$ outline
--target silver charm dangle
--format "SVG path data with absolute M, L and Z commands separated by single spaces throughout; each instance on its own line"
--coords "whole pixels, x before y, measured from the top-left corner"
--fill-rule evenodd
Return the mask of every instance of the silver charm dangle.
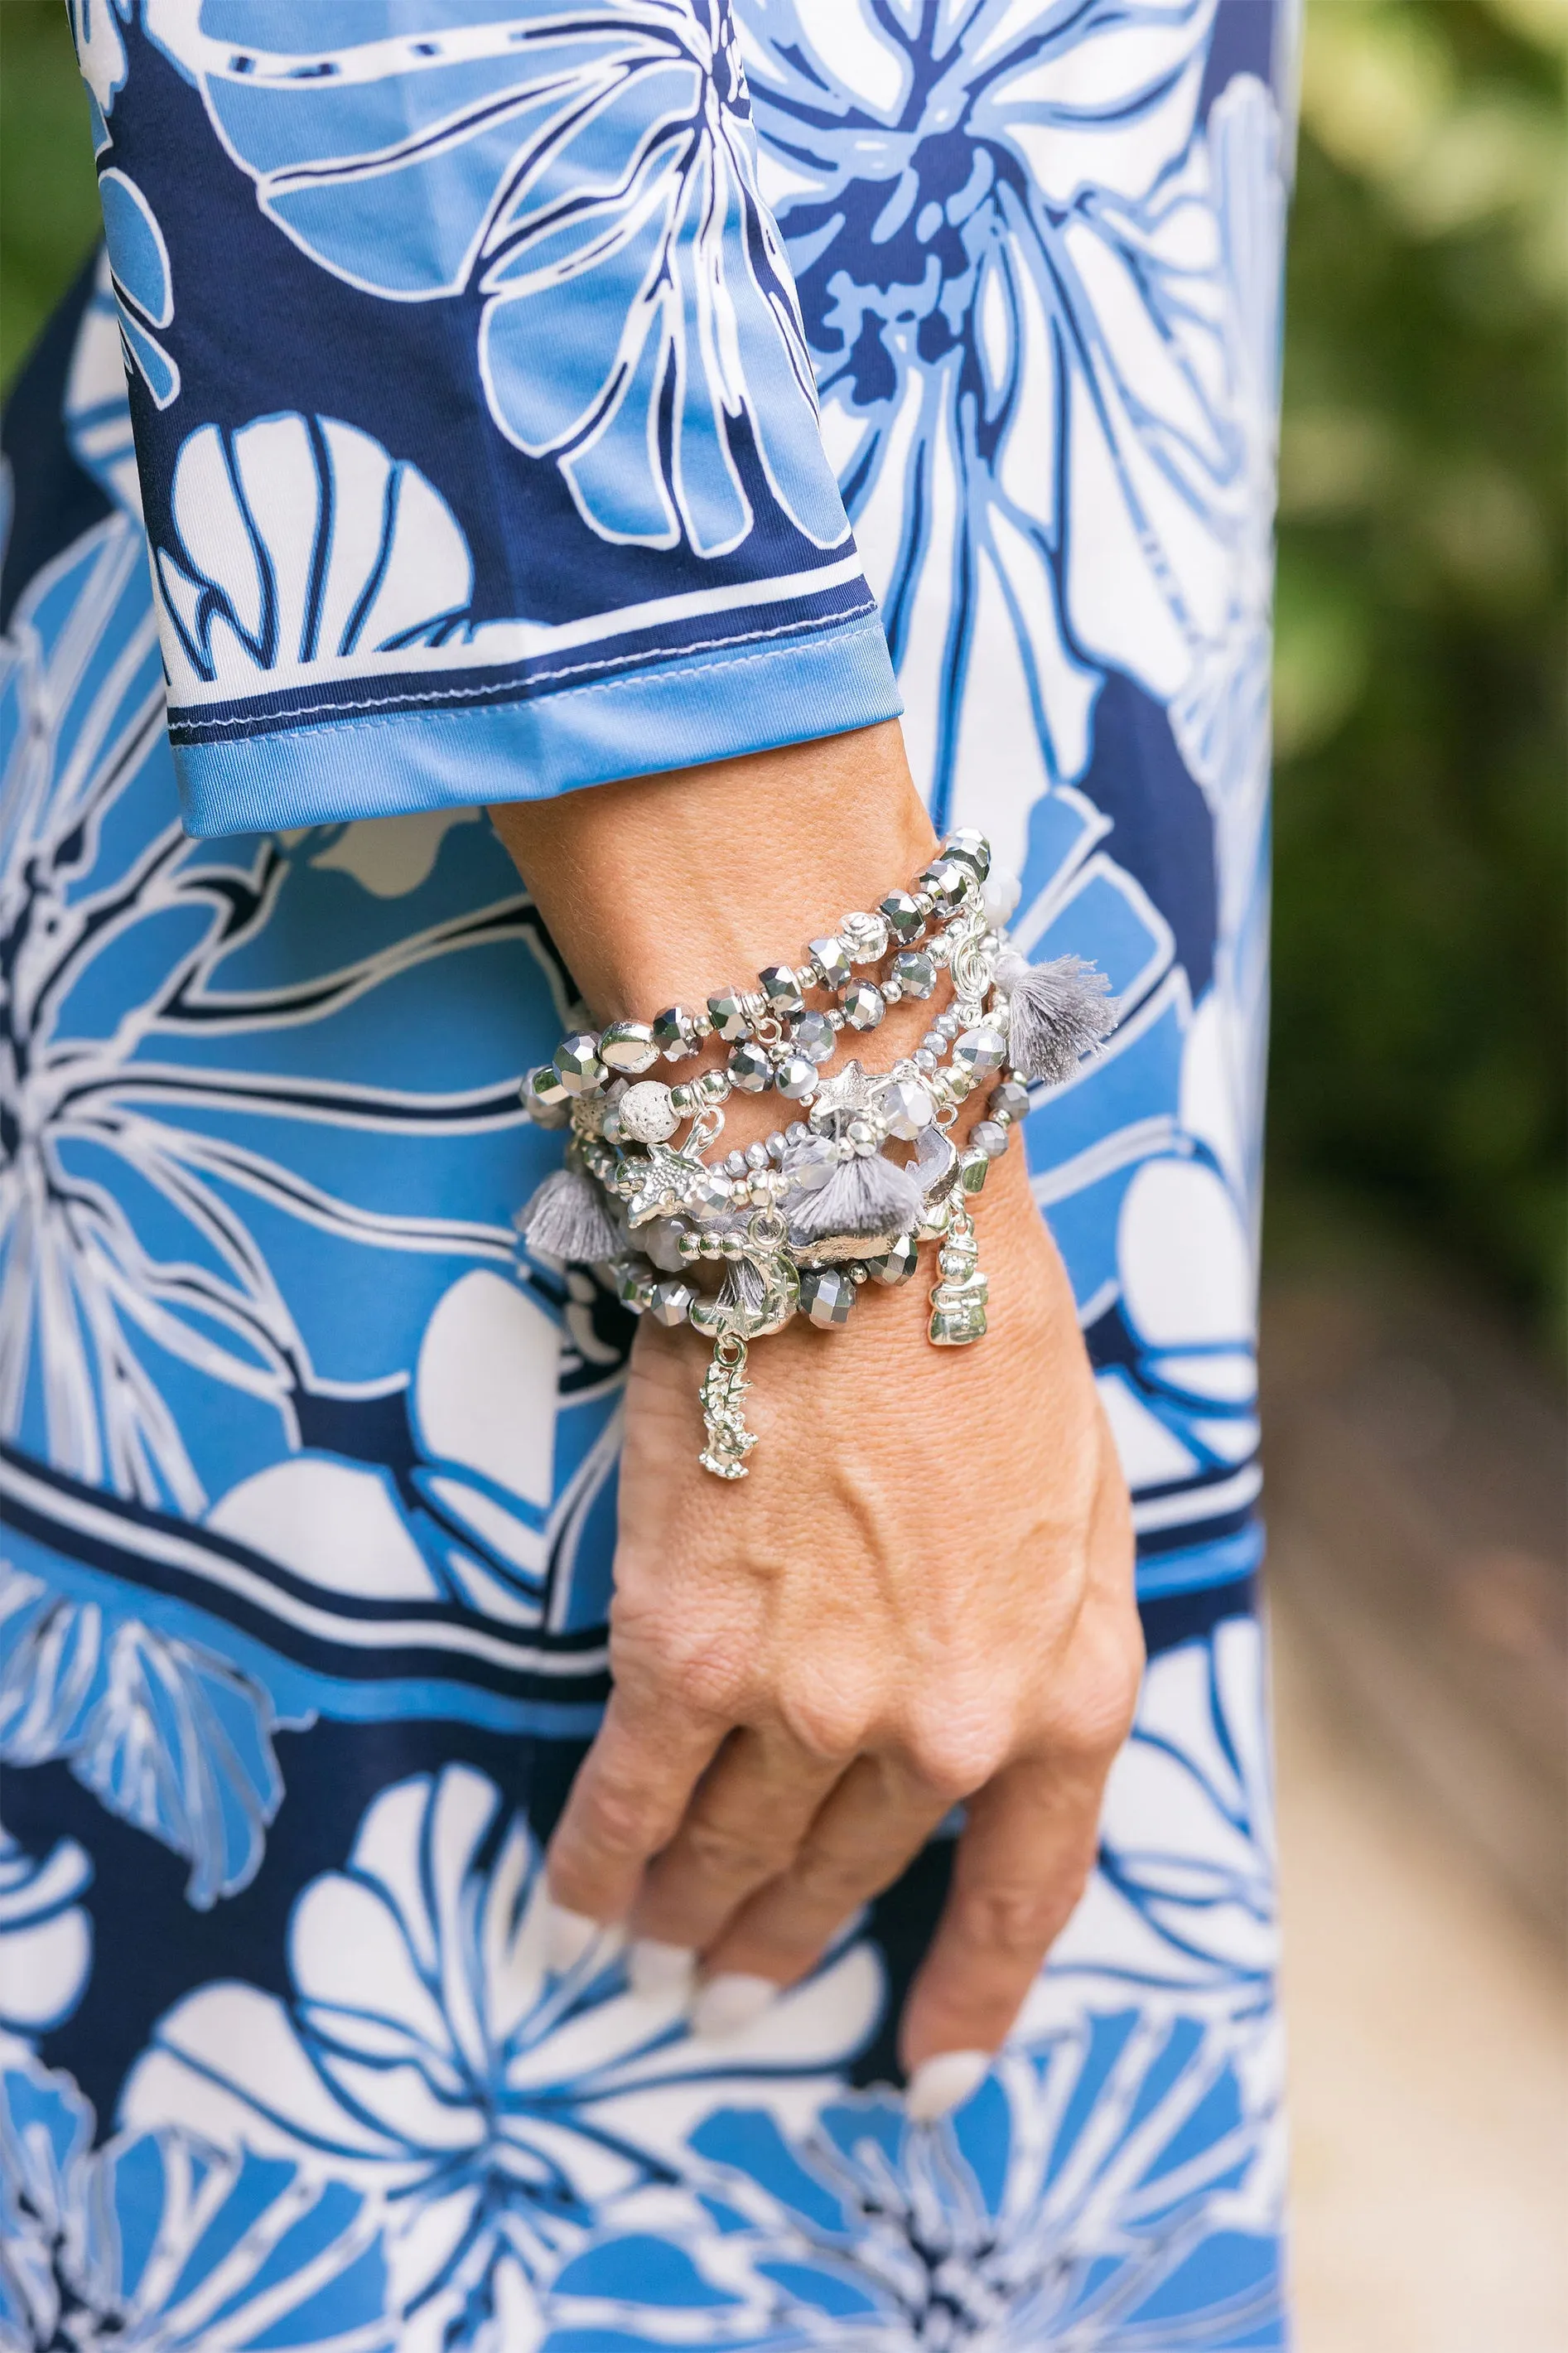
M 938 1258 L 942 1278 L 931 1291 L 928 1340 L 939 1347 L 966 1345 L 984 1336 L 987 1327 L 988 1279 L 978 1268 L 978 1247 L 972 1220 L 962 1210 L 954 1216 Z
M 733 1329 L 725 1329 L 715 1339 L 713 1355 L 700 1390 L 708 1441 L 699 1458 L 700 1466 L 721 1480 L 735 1481 L 749 1475 L 745 1458 L 757 1442 L 756 1435 L 745 1429 L 742 1400 L 750 1387 L 744 1377 L 747 1359 L 747 1342 Z

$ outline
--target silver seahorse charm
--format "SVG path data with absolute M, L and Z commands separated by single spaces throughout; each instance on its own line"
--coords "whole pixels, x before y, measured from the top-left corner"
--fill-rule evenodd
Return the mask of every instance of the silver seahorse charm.
M 710 1363 L 701 1383 L 700 1397 L 704 1417 L 707 1442 L 699 1459 L 700 1466 L 721 1479 L 737 1480 L 749 1475 L 744 1458 L 757 1443 L 756 1435 L 745 1428 L 742 1399 L 751 1386 L 744 1377 L 747 1356 L 746 1342 L 738 1333 L 727 1328 L 717 1335 Z

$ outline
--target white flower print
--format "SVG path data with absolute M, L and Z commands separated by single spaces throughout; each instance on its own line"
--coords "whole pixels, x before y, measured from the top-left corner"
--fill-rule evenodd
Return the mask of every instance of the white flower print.
M 293 1998 L 286 2004 L 242 1984 L 212 1985 L 184 1999 L 162 2023 L 127 2084 L 121 2113 L 136 2127 L 175 2125 L 226 2147 L 237 2142 L 318 2165 L 382 2200 L 394 2230 L 392 2262 L 408 2353 L 478 2337 L 500 2313 L 510 2314 L 506 2350 L 533 2342 L 538 2287 L 584 2239 L 605 2200 L 676 2175 L 686 2135 L 702 2115 L 742 2093 L 784 2121 L 802 2121 L 875 2023 L 881 2001 L 880 1968 L 868 1947 L 855 1944 L 832 1957 L 746 2033 L 709 2047 L 691 2035 L 677 1996 L 640 1999 L 626 1989 L 616 1937 L 606 1935 L 565 1975 L 552 1975 L 545 1960 L 546 1904 L 539 1848 L 487 1776 L 457 1764 L 386 1789 L 366 1812 L 346 1870 L 316 1880 L 300 1898 L 289 1934 Z
M 5 1831 L 0 1828 L 0 2031 L 27 2036 L 47 2032 L 63 2022 L 79 2002 L 91 1968 L 93 1927 L 80 1902 L 93 1876 L 91 1859 L 75 1840 L 60 1838 L 41 1860 L 31 1855 Z

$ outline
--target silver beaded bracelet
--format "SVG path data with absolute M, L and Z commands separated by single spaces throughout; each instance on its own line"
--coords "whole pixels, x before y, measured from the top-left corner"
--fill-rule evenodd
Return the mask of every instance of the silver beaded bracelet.
M 565 1166 L 544 1181 L 518 1220 L 529 1249 L 568 1261 L 603 1266 L 625 1304 L 671 1326 L 686 1321 L 714 1344 L 700 1391 L 707 1436 L 700 1462 L 720 1478 L 743 1478 L 755 1440 L 742 1419 L 748 1345 L 802 1314 L 821 1329 L 841 1329 L 864 1282 L 899 1283 L 913 1277 L 922 1242 L 939 1246 L 927 1335 L 934 1345 L 967 1345 L 985 1334 L 988 1283 L 979 1266 L 972 1208 L 1029 1102 L 1029 1083 L 1059 1083 L 1104 1042 L 1117 1017 L 1106 977 L 1074 955 L 1033 968 L 1009 946 L 1004 924 L 1018 900 L 1018 884 L 993 871 L 986 839 L 966 829 L 952 835 L 910 887 L 809 944 L 802 965 L 765 966 L 753 991 L 717 990 L 701 1014 L 673 1005 L 648 1023 L 628 1020 L 571 1035 L 521 1088 L 530 1115 L 544 1126 L 572 1126 Z M 884 1072 L 868 1073 L 857 1059 L 826 1074 L 842 1036 L 879 1027 L 890 1002 L 931 995 L 945 967 L 954 995 L 915 1050 Z M 805 1116 L 721 1162 L 705 1157 L 724 1127 L 723 1103 L 733 1090 L 778 1092 Z M 656 1060 L 684 1061 L 714 1038 L 730 1047 L 726 1065 L 674 1084 L 645 1076 Z M 984 1084 L 990 1097 L 963 1151 L 947 1135 L 963 1101 Z M 690 1278 L 709 1260 L 725 1269 L 717 1294 L 705 1294 Z M 857 978 L 855 965 L 888 967 Z

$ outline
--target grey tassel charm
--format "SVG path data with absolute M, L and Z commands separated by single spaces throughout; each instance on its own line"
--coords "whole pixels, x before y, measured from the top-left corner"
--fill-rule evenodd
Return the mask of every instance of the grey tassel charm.
M 911 1229 L 924 1208 L 921 1188 L 913 1171 L 875 1153 L 840 1162 L 824 1185 L 796 1198 L 790 1221 L 790 1242 L 813 1260 L 860 1255 L 868 1240 L 887 1240 Z
M 1033 967 L 1019 955 L 1010 955 L 999 959 L 995 985 L 1009 999 L 1009 1054 L 1011 1063 L 1024 1080 L 1057 1083 L 1073 1075 L 1084 1056 L 1099 1050 L 1114 1027 L 1120 1008 L 1110 995 L 1110 977 L 1074 955 Z
M 580 1171 L 567 1165 L 546 1177 L 519 1216 L 516 1223 L 528 1248 L 574 1264 L 593 1264 L 613 1257 L 624 1245 L 597 1186 Z

